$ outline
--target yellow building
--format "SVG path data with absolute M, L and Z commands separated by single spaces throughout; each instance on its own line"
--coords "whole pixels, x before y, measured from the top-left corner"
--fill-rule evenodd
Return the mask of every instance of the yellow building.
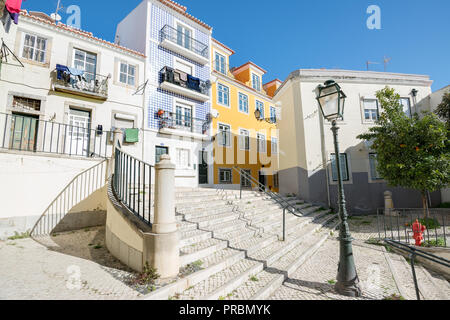
M 276 122 L 278 111 L 272 100 L 274 93 L 281 83 L 278 79 L 264 85 L 262 80 L 266 71 L 252 62 L 247 63 L 239 67 L 233 68 L 229 67 L 230 56 L 234 54 L 233 50 L 213 39 L 211 48 L 212 60 L 212 113 L 213 117 L 212 130 L 214 137 L 214 184 L 250 187 L 256 187 L 243 178 L 232 167 L 238 167 L 250 173 L 254 179 L 265 185 L 267 189 L 278 191 L 278 136 Z

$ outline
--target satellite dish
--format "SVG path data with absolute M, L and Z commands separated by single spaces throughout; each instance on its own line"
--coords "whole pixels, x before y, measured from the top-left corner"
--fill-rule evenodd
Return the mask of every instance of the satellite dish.
M 219 113 L 217 110 L 213 109 L 212 108 L 211 113 L 212 117 L 214 118 L 218 118 L 220 114 Z
M 59 14 L 55 13 L 52 13 L 50 16 L 52 20 L 53 20 L 58 22 L 62 20 L 62 18 Z

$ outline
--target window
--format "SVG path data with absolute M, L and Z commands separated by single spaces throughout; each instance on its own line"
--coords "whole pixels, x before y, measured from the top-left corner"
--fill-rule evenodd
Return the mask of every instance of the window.
M 276 138 L 272 138 L 271 141 L 271 151 L 272 155 L 274 155 L 278 154 L 278 139 Z
M 223 74 L 226 74 L 226 57 L 218 53 L 215 53 L 215 70 Z
M 275 174 L 274 174 L 273 178 L 274 188 L 277 189 L 279 188 L 279 174 L 277 173 Z
M 120 65 L 120 75 L 119 80 L 121 83 L 128 84 L 128 85 L 135 86 L 136 67 L 127 63 L 121 62 Z
M 340 157 L 340 162 L 342 175 L 343 181 L 349 181 L 348 163 L 347 158 L 347 154 L 341 154 Z M 338 181 L 338 177 L 335 154 L 331 154 L 331 159 L 332 177 L 333 181 Z
M 277 115 L 276 108 L 271 106 L 270 109 L 270 118 L 272 123 L 276 123 L 277 121 Z
M 191 30 L 186 27 L 182 25 L 178 24 L 177 27 L 177 44 L 190 50 L 191 50 L 192 44 L 192 30 Z
M 259 76 L 255 74 L 252 74 L 252 88 L 258 91 L 261 91 L 261 81 Z
M 259 110 L 261 115 L 260 114 L 260 119 L 264 119 L 265 118 L 264 111 L 264 103 L 260 101 L 256 100 L 256 110 Z
M 221 105 L 229 106 L 229 88 L 219 83 L 218 86 L 218 103 L 223 104 Z
M 401 98 L 400 101 L 403 107 L 403 111 L 408 117 L 412 117 L 412 114 L 410 100 L 409 98 Z
M 219 124 L 218 141 L 220 146 L 230 147 L 231 145 L 231 130 L 230 126 L 222 124 Z
M 177 59 L 176 58 L 174 66 L 176 68 L 174 69 L 181 71 L 190 75 L 193 75 L 193 72 L 194 66 L 186 63 Z
M 17 108 L 22 109 L 33 111 L 40 111 L 41 105 L 41 100 L 38 100 L 21 97 L 14 96 L 13 99 L 13 108 Z
M 251 182 L 249 178 L 247 178 L 247 176 L 251 177 L 251 170 L 242 170 L 243 174 L 241 177 L 241 186 L 245 188 L 251 188 Z
M 375 99 L 364 99 L 363 104 L 364 102 L 364 120 L 367 121 L 374 122 L 378 120 L 379 114 L 378 105 L 378 101 Z
M 250 150 L 250 134 L 248 130 L 242 129 L 240 131 L 240 135 L 239 140 L 240 150 L 246 150 L 246 151 Z
M 243 112 L 248 114 L 249 110 L 248 105 L 248 96 L 244 94 L 240 93 L 239 94 L 239 111 Z
M 176 108 L 176 125 L 188 128 L 192 128 L 192 107 L 188 106 L 181 105 L 177 105 Z
M 260 153 L 265 153 L 266 151 L 266 139 L 264 135 L 260 134 L 257 135 L 258 151 Z
M 232 170 L 230 169 L 219 169 L 219 181 L 220 183 L 231 184 L 232 182 Z
M 47 39 L 43 38 L 33 35 L 29 34 L 25 34 L 24 38 L 22 56 L 23 58 L 41 63 L 44 63 L 45 61 L 47 45 Z
M 167 154 L 169 154 L 169 150 L 168 147 L 156 146 L 155 155 L 155 163 L 158 164 L 161 160 L 161 156 Z
M 177 149 L 176 160 L 177 168 L 180 169 L 186 169 L 190 168 L 190 151 L 187 149 Z
M 372 153 L 370 154 L 369 155 L 370 168 L 371 178 L 373 180 L 381 180 L 383 179 L 379 174 L 377 170 L 378 163 L 377 158 L 377 154 Z
M 89 53 L 85 51 L 77 49 L 74 49 L 74 56 L 73 67 L 77 69 L 82 70 L 85 72 L 85 77 L 87 82 L 89 83 L 93 80 L 95 80 L 97 64 L 97 55 L 92 53 Z

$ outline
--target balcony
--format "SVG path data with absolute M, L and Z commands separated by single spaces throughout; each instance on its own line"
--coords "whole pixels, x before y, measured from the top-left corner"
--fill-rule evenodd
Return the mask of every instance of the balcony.
M 181 55 L 202 65 L 205 65 L 209 63 L 209 54 L 208 45 L 202 43 L 194 39 L 190 36 L 177 30 L 169 25 L 165 25 L 161 30 L 161 41 L 160 45 L 165 48 Z
M 95 74 L 84 73 L 83 71 L 75 70 L 58 64 L 55 70 L 56 74 L 53 80 L 53 90 L 55 91 L 68 93 L 101 100 L 107 100 L 108 96 L 108 85 L 110 76 L 103 76 Z
M 188 115 L 184 115 L 180 113 L 170 113 L 161 117 L 160 124 L 160 132 L 164 134 L 168 134 L 188 137 L 202 139 L 206 138 L 209 132 L 210 124 L 207 120 L 205 120 L 194 118 Z
M 164 67 L 161 71 L 161 81 L 160 88 L 198 101 L 205 102 L 210 100 L 209 93 L 210 83 L 206 81 L 201 80 L 183 72 L 173 69 L 169 67 Z

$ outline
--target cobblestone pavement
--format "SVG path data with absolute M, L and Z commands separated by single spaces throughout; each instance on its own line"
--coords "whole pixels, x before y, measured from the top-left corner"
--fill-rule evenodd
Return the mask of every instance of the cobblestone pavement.
M 352 299 L 341 296 L 335 292 L 334 287 L 336 280 L 338 260 L 339 258 L 339 243 L 336 238 L 331 238 L 323 245 L 315 255 L 304 264 L 272 295 L 270 299 L 275 300 L 337 300 Z M 368 245 L 364 244 L 359 241 L 355 241 L 353 245 L 354 256 L 361 287 L 363 292 L 363 297 L 358 298 L 364 300 L 380 300 L 395 294 L 399 295 L 399 292 L 394 281 L 387 262 L 381 247 Z
M 56 299 L 73 300 L 135 299 L 141 296 L 140 292 L 125 283 L 135 274 L 109 254 L 104 243 L 104 228 L 94 228 L 92 229 L 63 234 L 50 238 L 41 238 L 39 243 L 32 239 L 12 240 L 0 242 L 0 299 L 22 299 L 31 300 L 35 299 L 50 300 Z
M 355 262 L 363 293 L 363 297 L 359 298 L 365 300 L 378 300 L 390 297 L 394 294 L 409 299 L 416 300 L 416 295 L 410 265 L 399 255 L 387 252 L 380 246 L 370 245 L 365 242 L 370 239 L 378 239 L 377 216 L 368 217 L 354 217 L 349 220 L 350 231 L 354 239 L 353 248 Z M 336 232 L 319 250 L 316 254 L 298 269 L 270 298 L 274 300 L 334 300 L 351 299 L 337 294 L 334 289 L 334 284 L 336 280 L 339 255 L 339 244 Z M 419 265 L 417 271 L 421 291 L 426 294 L 428 299 L 450 299 L 449 283 L 438 275 L 425 269 Z M 394 272 L 398 283 L 394 281 Z

